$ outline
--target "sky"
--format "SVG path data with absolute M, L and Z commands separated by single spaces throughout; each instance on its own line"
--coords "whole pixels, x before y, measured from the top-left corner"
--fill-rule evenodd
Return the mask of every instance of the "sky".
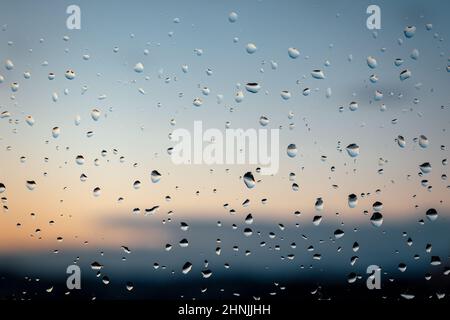
M 450 3 L 438 1 L 130 1 L 5 1 L 0 4 L 0 76 L 0 182 L 6 187 L 1 195 L 4 208 L 0 216 L 0 254 L 8 258 L 2 266 L 28 272 L 34 268 L 26 257 L 42 254 L 51 256 L 48 261 L 51 271 L 85 253 L 87 266 L 100 251 L 122 253 L 120 246 L 151 252 L 157 261 L 168 243 L 179 250 L 168 260 L 177 272 L 188 257 L 201 262 L 207 255 L 214 261 L 216 231 L 232 252 L 233 242 L 254 247 L 270 238 L 270 229 L 286 235 L 280 241 L 293 241 L 305 230 L 312 244 L 325 240 L 330 251 L 337 255 L 333 230 L 342 229 L 356 241 L 378 242 L 373 252 L 389 252 L 386 264 L 393 266 L 412 254 L 401 249 L 399 259 L 390 244 L 402 246 L 409 229 L 420 234 L 421 242 L 413 244 L 423 253 L 426 243 L 436 243 L 440 257 L 448 264 L 449 244 L 445 229 L 450 223 L 448 171 L 449 83 L 449 42 L 450 22 L 447 17 Z M 175 165 L 167 151 L 174 144 L 169 135 L 177 128 L 193 130 L 194 121 L 203 121 L 203 128 L 261 129 L 260 116 L 270 119 L 266 129 L 280 129 L 280 169 L 274 176 L 258 175 L 257 165 Z M 381 29 L 374 31 L 366 28 L 366 7 L 376 3 L 381 9 Z M 66 8 L 73 3 L 81 8 L 81 30 L 68 30 Z M 382 202 L 383 225 L 375 228 L 370 221 L 375 201 Z M 279 272 L 284 269 L 263 249 L 254 259 L 260 264 L 273 263 Z M 250 170 L 257 179 L 256 187 L 248 189 L 241 177 Z M 181 239 L 209 239 L 207 248 L 195 240 L 185 250 L 177 245 Z M 352 143 L 359 145 L 360 155 L 351 158 L 345 148 Z M 345 270 L 341 259 L 329 258 L 327 267 Z M 246 83 L 258 83 L 262 87 L 257 94 L 246 91 Z M 293 158 L 287 155 L 287 145 L 295 144 L 299 153 Z M 351 193 L 358 196 L 357 206 L 350 209 L 347 198 Z M 427 219 L 426 211 L 433 207 L 438 213 L 438 220 Z M 404 31 L 407 26 L 417 27 L 413 37 L 406 37 Z M 422 174 L 419 165 L 430 162 L 431 173 Z M 310 75 L 313 70 L 322 70 L 326 78 L 316 79 Z M 153 169 L 162 175 L 158 183 L 150 181 Z M 254 229 L 250 239 L 241 236 L 246 226 Z M 187 233 L 179 230 L 180 221 L 193 226 Z M 311 222 L 314 216 L 321 215 L 323 223 L 317 227 Z M 287 48 L 298 48 L 299 57 L 292 59 Z M 399 75 L 404 70 L 411 70 L 411 77 L 402 81 Z M 323 198 L 324 210 L 315 209 L 316 198 Z M 155 214 L 145 215 L 145 209 L 160 206 Z M 369 68 L 368 57 L 375 57 L 378 66 Z M 90 114 L 94 108 L 101 111 L 96 122 Z M 251 213 L 257 226 L 243 222 Z M 258 48 L 251 54 L 245 49 L 250 42 Z M 76 72 L 72 81 L 65 77 L 67 69 Z M 407 143 L 402 149 L 396 141 L 402 135 Z M 240 103 L 234 98 L 241 90 L 245 98 Z M 280 93 L 289 90 L 291 99 L 284 100 Z M 247 258 L 241 253 L 233 258 L 240 263 Z M 75 162 L 79 154 L 86 160 L 81 166 Z M 26 181 L 35 181 L 36 187 L 29 191 Z M 52 128 L 60 128 L 59 137 L 52 137 Z M 383 93 L 382 100 L 375 100 L 376 89 Z M 202 106 L 192 105 L 195 98 L 202 98 Z M 139 62 L 145 67 L 141 73 L 134 70 Z M 359 108 L 351 112 L 349 103 L 356 102 Z M 428 141 L 426 146 L 418 142 L 422 134 Z M 96 187 L 102 189 L 99 197 L 92 194 Z M 238 15 L 235 22 L 229 20 L 232 11 Z M 6 66 L 8 59 L 15 65 L 10 71 Z M 121 263 L 119 258 L 109 263 L 114 267 Z M 142 183 L 138 190 L 132 186 L 136 180 Z M 27 115 L 34 119 L 33 125 L 27 124 Z M 394 64 L 396 59 L 404 60 L 400 67 Z M 373 251 L 360 253 L 369 259 Z M 131 266 L 142 267 L 138 258 Z M 379 81 L 371 82 L 370 76 L 375 74 Z M 292 189 L 293 182 L 298 183 L 298 192 Z M 11 83 L 20 84 L 14 93 Z M 350 239 L 344 248 L 351 251 Z

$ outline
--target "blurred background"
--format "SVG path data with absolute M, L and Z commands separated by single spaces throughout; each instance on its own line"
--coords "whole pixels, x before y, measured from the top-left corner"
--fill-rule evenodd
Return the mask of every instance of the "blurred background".
M 0 189 L 3 209 L 0 213 L 0 299 L 333 299 L 443 299 L 448 300 L 450 243 L 448 234 L 450 218 L 448 171 L 449 85 L 449 3 L 438 1 L 204 1 L 23 1 L 2 1 L 0 12 Z M 192 130 L 195 120 L 202 120 L 204 128 L 280 129 L 280 169 L 276 175 L 259 175 L 257 165 L 173 165 L 168 151 L 174 144 L 168 137 L 177 127 Z M 66 288 L 66 268 L 74 263 L 81 267 L 81 291 Z M 381 290 L 366 289 L 366 268 L 372 264 L 381 267 Z M 366 8 L 373 3 L 381 8 L 381 30 L 368 30 Z M 74 4 L 80 7 L 81 30 L 67 29 L 67 6 Z M 250 170 L 257 184 L 249 190 L 241 177 Z M 257 94 L 246 90 L 246 83 L 258 83 L 261 88 Z M 347 147 L 355 143 L 360 149 L 355 157 L 350 156 Z M 294 143 L 298 154 L 290 158 L 286 147 Z M 150 179 L 155 169 L 160 174 L 159 181 Z M 192 103 L 198 97 L 203 103 L 198 107 Z M 318 69 L 323 77 L 311 76 Z

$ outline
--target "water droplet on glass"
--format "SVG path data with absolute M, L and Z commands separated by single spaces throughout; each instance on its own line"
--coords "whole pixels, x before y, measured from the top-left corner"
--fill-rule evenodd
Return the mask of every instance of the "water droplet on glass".
M 431 208 L 426 211 L 426 217 L 431 221 L 435 221 L 438 217 L 438 213 L 435 208 Z
M 92 109 L 91 113 L 91 117 L 94 121 L 98 121 L 99 117 L 100 119 L 101 111 L 95 108 L 93 109 Z
M 368 56 L 367 59 L 367 65 L 371 68 L 373 69 L 377 67 L 377 60 L 372 56 Z
M 400 135 L 397 138 L 397 142 L 400 147 L 403 148 L 406 146 L 406 142 L 404 137 Z
M 288 91 L 285 90 L 280 93 L 282 94 L 280 94 L 283 100 L 287 100 L 291 98 L 291 93 Z
M 161 178 L 161 174 L 156 170 L 153 170 L 151 173 L 151 179 L 152 183 L 157 183 L 159 182 Z
M 263 126 L 267 126 L 269 123 L 269 119 L 265 116 L 261 116 L 259 120 L 260 125 Z
M 246 46 L 246 51 L 248 54 L 252 54 L 256 52 L 257 50 L 257 49 L 256 45 L 252 43 L 248 43 Z
M 73 80 L 75 77 L 76 76 L 74 71 L 70 69 L 66 71 L 65 74 L 66 79 L 71 80 Z
M 430 163 L 429 162 L 426 162 L 422 163 L 419 167 L 422 173 L 426 174 L 430 172 L 431 172 L 432 168 Z
M 298 152 L 298 150 L 295 144 L 289 144 L 287 148 L 287 155 L 292 158 L 296 156 Z
M 299 57 L 300 53 L 298 49 L 296 48 L 291 47 L 289 48 L 288 49 L 288 54 L 290 58 L 295 59 Z
M 324 202 L 322 198 L 320 197 L 316 199 L 315 205 L 315 209 L 318 211 L 322 211 L 324 207 Z
M 370 220 L 373 226 L 380 227 L 382 225 L 383 221 L 383 217 L 381 213 L 379 212 L 374 212 L 371 217 Z
M 52 130 L 52 134 L 53 138 L 58 138 L 60 134 L 61 131 L 59 127 L 54 127 Z
M 260 89 L 261 88 L 259 84 L 257 83 L 247 83 L 245 87 L 247 91 L 253 93 L 257 93 Z
M 350 157 L 357 157 L 359 154 L 359 146 L 357 144 L 353 143 L 351 144 L 349 144 L 346 148 L 346 150 Z
M 416 29 L 416 27 L 414 26 L 407 26 L 404 30 L 404 34 L 406 38 L 411 38 L 415 35 Z
M 93 190 L 93 195 L 96 197 L 100 196 L 101 192 L 101 189 L 99 187 L 95 187 Z
M 236 22 L 238 19 L 238 14 L 235 12 L 230 12 L 228 18 L 229 22 L 232 23 Z
M 399 76 L 401 81 L 403 81 L 411 77 L 411 71 L 410 71 L 407 69 L 403 70 L 400 74 L 400 76 Z
M 193 105 L 197 107 L 201 106 L 203 102 L 204 101 L 200 98 L 195 98 L 193 101 Z
M 358 202 L 357 196 L 354 194 L 350 194 L 348 197 L 348 204 L 350 208 L 355 208 Z
M 144 65 L 140 62 L 138 63 L 136 63 L 134 67 L 134 71 L 138 73 L 140 73 L 144 71 Z
M 253 174 L 250 172 L 248 172 L 244 174 L 243 179 L 245 184 L 249 189 L 254 188 L 256 184 Z
M 30 115 L 26 116 L 25 119 L 26 122 L 29 126 L 33 126 L 35 122 L 34 118 Z
M 322 70 L 316 69 L 311 72 L 311 76 L 316 79 L 324 79 L 325 77 L 324 72 Z
M 427 137 L 423 135 L 421 135 L 419 136 L 419 140 L 418 142 L 420 147 L 424 148 L 428 147 L 429 143 L 429 141 Z
M 182 273 L 185 274 L 189 273 L 191 271 L 192 267 L 192 263 L 188 262 L 187 262 L 183 265 L 182 269 Z

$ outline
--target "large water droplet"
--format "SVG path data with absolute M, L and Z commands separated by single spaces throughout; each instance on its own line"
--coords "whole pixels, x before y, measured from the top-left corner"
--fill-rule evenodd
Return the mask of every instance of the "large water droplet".
M 299 57 L 300 53 L 298 49 L 296 48 L 291 47 L 289 48 L 288 49 L 288 54 L 290 58 L 295 59 Z
M 66 79 L 71 80 L 73 80 L 74 79 L 76 75 L 74 71 L 70 69 L 66 71 L 65 74 Z
M 404 30 L 404 34 L 406 38 L 411 38 L 415 35 L 416 29 L 416 27 L 414 26 L 406 26 Z
M 98 121 L 99 117 L 100 119 L 101 111 L 98 109 L 95 108 L 91 110 L 91 117 L 94 121 Z
M 435 208 L 431 208 L 426 211 L 426 217 L 431 221 L 435 221 L 438 217 L 438 213 Z
M 422 163 L 419 167 L 422 173 L 426 174 L 430 172 L 431 172 L 432 168 L 430 163 L 429 162 L 426 162 Z
M 257 83 L 247 83 L 245 87 L 247 91 L 252 93 L 256 93 L 260 90 L 261 86 Z
M 52 130 L 52 134 L 53 138 L 58 138 L 60 134 L 61 130 L 59 127 L 54 127 Z
M 418 142 L 420 147 L 424 148 L 428 147 L 429 143 L 429 141 L 427 137 L 423 135 L 420 135 L 419 138 Z
M 256 183 L 253 174 L 250 172 L 246 172 L 243 177 L 244 182 L 247 187 L 248 188 L 250 189 L 255 187 Z
M 368 56 L 367 59 L 367 65 L 371 68 L 373 69 L 377 67 L 377 60 L 372 56 Z
M 400 74 L 400 76 L 399 76 L 401 81 L 403 81 L 411 77 L 411 71 L 410 71 L 407 69 L 403 70 Z
M 374 212 L 371 217 L 370 220 L 371 222 L 374 226 L 379 227 L 382 225 L 383 221 L 383 217 L 381 213 L 379 212 Z
M 140 73 L 144 71 L 144 65 L 140 62 L 138 63 L 136 63 L 134 67 L 134 71 L 138 73 Z
M 357 196 L 354 194 L 350 194 L 348 197 L 348 204 L 350 208 L 355 208 L 358 202 Z
M 257 50 L 257 49 L 256 45 L 252 43 L 248 43 L 246 46 L 246 51 L 248 54 L 252 54 L 256 52 Z
M 188 262 L 187 262 L 183 265 L 182 269 L 182 273 L 185 274 L 189 273 L 191 271 L 192 267 L 192 263 Z
M 292 158 L 296 156 L 298 152 L 298 150 L 295 144 L 289 144 L 287 148 L 287 155 Z
M 238 19 L 238 14 L 235 12 L 230 12 L 228 18 L 229 22 L 233 23 L 237 21 Z
M 346 148 L 346 150 L 350 157 L 357 157 L 359 154 L 359 146 L 357 144 L 353 143 L 351 144 L 349 144 Z
M 311 72 L 311 76 L 316 79 L 324 79 L 325 77 L 324 72 L 322 70 L 316 69 Z
M 161 178 L 161 174 L 156 170 L 153 170 L 151 173 L 151 179 L 152 183 L 157 183 L 159 182 Z

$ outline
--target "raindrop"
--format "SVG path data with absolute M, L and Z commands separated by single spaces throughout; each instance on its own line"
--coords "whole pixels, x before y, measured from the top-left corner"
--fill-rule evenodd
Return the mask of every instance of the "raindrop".
M 197 107 L 201 106 L 203 102 L 204 101 L 200 98 L 195 98 L 193 101 L 193 105 Z
M 400 135 L 397 138 L 397 142 L 400 147 L 403 148 L 406 146 L 406 142 L 404 137 Z
M 190 272 L 192 268 L 192 264 L 190 262 L 186 262 L 183 266 L 182 269 L 182 273 L 185 274 L 189 273 Z
M 325 77 L 325 76 L 322 70 L 316 69 L 311 72 L 311 76 L 316 79 L 324 79 Z
M 100 119 L 101 111 L 99 109 L 93 108 L 95 109 L 92 109 L 91 113 L 91 117 L 94 121 L 98 121 L 99 117 Z
M 426 162 L 422 163 L 419 167 L 422 173 L 426 174 L 430 172 L 431 172 L 432 168 L 430 163 L 429 162 Z
M 59 127 L 54 127 L 52 130 L 52 134 L 53 138 L 58 138 L 60 134 L 60 130 L 61 131 Z
M 247 83 L 245 87 L 247 91 L 253 93 L 257 93 L 260 89 L 261 88 L 259 84 L 257 83 Z
M 252 43 L 248 43 L 246 46 L 246 51 L 248 54 L 252 54 L 256 52 L 257 50 L 257 49 L 256 45 Z
M 404 34 L 406 38 L 411 38 L 415 35 L 416 29 L 416 27 L 414 26 L 407 26 L 404 30 Z
M 135 189 L 139 189 L 141 186 L 141 182 L 138 180 L 136 180 L 133 184 L 133 188 Z
M 292 158 L 296 156 L 298 152 L 298 150 L 295 144 L 289 144 L 287 148 L 287 155 Z
M 400 74 L 400 76 L 399 76 L 401 81 L 403 81 L 411 77 L 411 71 L 410 71 L 407 69 L 403 70 Z
M 288 49 L 288 54 L 290 58 L 295 59 L 299 57 L 300 53 L 298 49 L 296 48 L 291 47 L 289 48 Z
M 254 188 L 256 184 L 255 181 L 253 174 L 250 172 L 248 172 L 244 174 L 243 179 L 246 186 L 250 189 Z
M 285 90 L 280 93 L 282 94 L 280 94 L 283 100 L 287 100 L 291 98 L 291 93 L 288 91 Z
M 14 67 L 14 65 L 12 61 L 8 59 L 5 62 L 5 68 L 8 70 L 12 70 Z
M 74 71 L 70 69 L 66 71 L 65 74 L 66 79 L 71 80 L 73 80 L 75 77 L 76 76 Z
M 322 211 L 324 207 L 324 202 L 322 198 L 320 197 L 316 199 L 315 205 L 315 209 L 318 211 Z
M 353 143 L 351 144 L 349 144 L 346 148 L 346 150 L 350 157 L 357 157 L 359 154 L 359 146 L 357 144 Z
M 428 147 L 429 143 L 429 141 L 427 137 L 423 135 L 420 135 L 419 138 L 419 142 L 418 142 L 420 147 L 424 148 Z
M 339 239 L 343 237 L 344 235 L 344 231 L 343 231 L 339 229 L 338 229 L 334 231 L 334 235 L 336 239 Z
M 235 12 L 230 12 L 228 18 L 229 22 L 232 23 L 236 22 L 238 19 L 238 14 Z
M 435 221 L 438 217 L 438 212 L 433 208 L 431 208 L 426 211 L 426 217 L 431 221 Z
M 356 111 L 358 108 L 358 103 L 353 101 L 354 102 L 350 102 L 349 107 L 350 111 Z
M 26 116 L 25 119 L 26 122 L 29 126 L 33 126 L 35 122 L 34 118 L 30 115 Z
M 381 213 L 379 212 L 374 212 L 371 217 L 370 220 L 371 222 L 374 226 L 379 227 L 382 225 L 383 221 L 383 217 Z
M 377 60 L 372 56 L 368 56 L 367 59 L 367 65 L 371 68 L 373 69 L 377 67 Z
M 263 126 L 267 126 L 269 123 L 269 119 L 265 116 L 261 116 L 259 120 L 260 125 Z
M 357 196 L 354 194 L 350 194 L 348 197 L 348 204 L 350 208 L 355 208 L 358 202 Z
M 91 263 L 91 269 L 94 270 L 101 270 L 103 267 L 104 266 L 99 263 L 95 261 L 96 262 Z
M 100 196 L 101 192 L 101 189 L 99 187 L 95 187 L 93 190 L 93 195 L 96 197 Z
M 136 65 L 134 67 L 134 71 L 138 73 L 142 73 L 144 70 L 144 66 L 143 64 L 139 62 L 140 63 L 136 63 Z
M 85 160 L 83 156 L 82 155 L 78 155 L 76 158 L 76 163 L 79 165 L 83 165 L 85 162 Z
M 153 170 L 151 173 L 151 179 L 152 183 L 157 183 L 159 182 L 161 178 L 161 174 L 156 170 Z

